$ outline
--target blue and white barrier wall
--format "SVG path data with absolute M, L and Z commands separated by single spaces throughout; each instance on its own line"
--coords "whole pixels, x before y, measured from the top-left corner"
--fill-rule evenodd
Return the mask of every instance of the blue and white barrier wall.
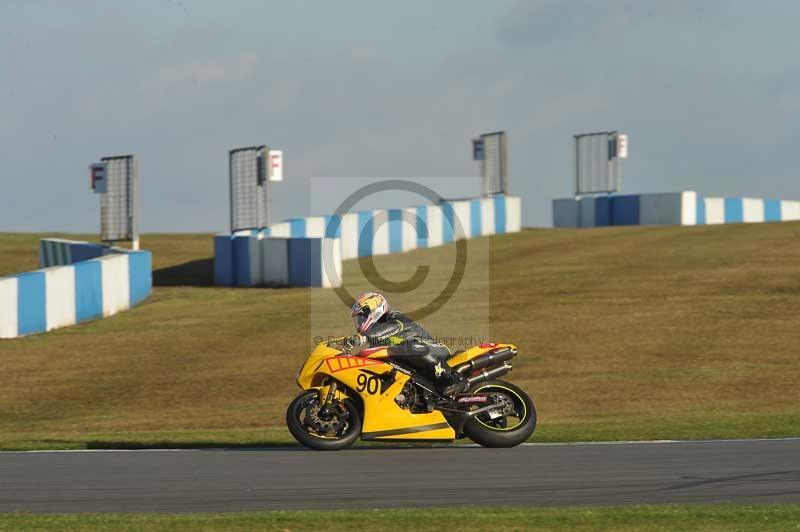
M 435 247 L 460 239 L 521 231 L 521 203 L 519 197 L 499 195 L 490 197 L 395 209 L 377 209 L 330 216 L 298 218 L 275 224 L 261 231 L 249 230 L 215 236 L 215 285 L 253 286 L 261 284 L 315 286 L 338 286 L 341 269 L 340 261 L 361 257 L 404 252 L 419 248 Z M 335 249 L 334 271 L 326 278 L 316 265 L 316 252 L 306 252 L 305 246 L 322 249 Z M 320 244 L 294 243 L 295 239 L 306 240 L 319 240 Z M 286 240 L 284 252 L 284 244 L 270 242 L 277 239 Z M 277 253 L 278 257 L 271 257 L 270 253 Z M 334 243 L 322 241 L 333 239 Z
M 341 285 L 341 243 L 339 239 L 317 238 L 289 238 L 269 236 L 262 232 L 257 234 L 219 234 L 215 236 L 215 284 L 222 285 L 249 286 L 267 285 L 278 286 L 296 286 L 337 287 Z M 324 262 L 326 256 L 330 262 L 327 268 Z
M 578 198 L 559 199 L 553 200 L 553 227 L 593 227 L 617 225 L 695 225 L 697 196 L 695 192 L 686 191 L 675 193 L 597 196 L 586 196 Z
M 674 193 L 592 196 L 553 200 L 553 227 L 590 227 L 632 225 L 691 225 L 771 222 L 800 220 L 800 201 L 769 200 L 750 198 L 700 198 L 693 190 Z
M 731 198 L 711 197 L 705 198 L 698 202 L 698 224 L 762 223 L 767 222 L 800 221 L 800 201 L 775 200 L 751 198 Z
M 10 338 L 43 332 L 97 318 L 110 316 L 141 302 L 150 295 L 152 288 L 152 259 L 149 251 L 131 251 L 85 243 L 46 238 L 40 245 L 40 259 L 44 265 L 61 264 L 34 271 L 0 278 L 0 338 Z M 77 259 L 93 254 L 97 256 L 87 259 Z
M 100 244 L 96 244 L 85 242 L 53 238 L 40 239 L 39 267 L 44 268 L 71 264 L 82 261 L 100 257 L 109 254 L 123 252 L 127 251 L 118 248 L 114 248 Z

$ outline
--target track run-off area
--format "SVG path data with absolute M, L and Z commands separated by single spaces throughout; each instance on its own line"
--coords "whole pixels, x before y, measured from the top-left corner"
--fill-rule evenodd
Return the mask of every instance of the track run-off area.
M 336 509 L 486 505 L 561 506 L 678 503 L 800 503 L 800 438 L 779 439 L 549 444 L 527 444 L 511 449 L 486 449 L 475 446 L 371 447 L 335 452 L 318 452 L 295 448 L 181 450 L 0 452 L 0 510 L 49 513 L 108 512 L 225 512 L 288 509 Z

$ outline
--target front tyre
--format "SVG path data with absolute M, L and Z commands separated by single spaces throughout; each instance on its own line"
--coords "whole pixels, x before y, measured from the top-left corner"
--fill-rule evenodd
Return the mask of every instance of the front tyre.
M 485 447 L 514 447 L 526 441 L 534 432 L 537 420 L 536 410 L 532 399 L 521 389 L 515 385 L 501 380 L 490 380 L 476 384 L 468 393 L 481 393 L 490 395 L 497 408 L 478 414 L 467 422 L 464 428 L 464 433 L 473 441 Z
M 360 414 L 354 402 L 347 399 L 343 401 L 334 400 L 326 410 L 322 408 L 319 399 L 319 393 L 315 390 L 310 390 L 302 393 L 291 402 L 287 410 L 286 417 L 287 426 L 290 432 L 299 443 L 316 450 L 340 450 L 348 447 L 354 443 L 360 435 L 362 423 Z

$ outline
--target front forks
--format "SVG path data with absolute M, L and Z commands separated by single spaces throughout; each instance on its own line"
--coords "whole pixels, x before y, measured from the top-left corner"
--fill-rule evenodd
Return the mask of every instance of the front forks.
M 331 380 L 328 387 L 328 391 L 321 406 L 320 413 L 331 414 L 330 408 L 335 396 L 337 389 L 338 384 L 336 380 Z

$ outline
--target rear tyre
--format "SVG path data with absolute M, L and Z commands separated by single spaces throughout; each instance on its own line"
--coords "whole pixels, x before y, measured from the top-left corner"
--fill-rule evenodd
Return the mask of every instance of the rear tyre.
M 488 412 L 479 414 L 468 421 L 464 428 L 464 433 L 473 441 L 485 447 L 514 447 L 526 441 L 534 432 L 537 420 L 537 416 L 533 400 L 521 389 L 515 385 L 501 380 L 489 380 L 477 384 L 470 389 L 468 393 L 490 393 L 499 406 L 494 412 L 494 417 Z
M 287 410 L 286 417 L 287 427 L 295 439 L 303 445 L 316 450 L 340 450 L 351 446 L 358 438 L 361 432 L 362 423 L 359 411 L 354 402 L 348 399 L 343 401 L 334 400 L 330 406 L 331 413 L 321 412 L 318 392 L 314 389 L 302 393 L 291 402 Z

